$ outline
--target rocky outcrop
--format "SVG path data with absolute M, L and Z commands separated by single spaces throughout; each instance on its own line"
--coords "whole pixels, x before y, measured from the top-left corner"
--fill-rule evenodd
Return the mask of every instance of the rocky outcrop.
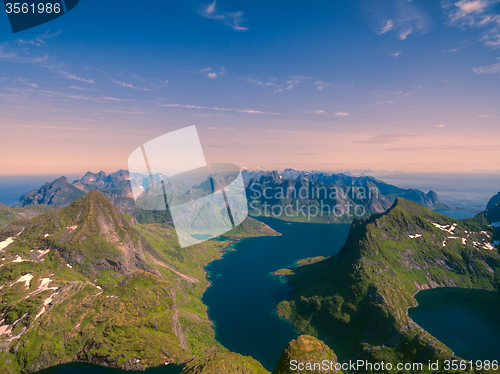
M 280 360 L 273 374 L 284 374 L 307 373 L 315 374 L 332 373 L 342 373 L 334 367 L 338 363 L 336 354 L 323 342 L 314 337 L 307 335 L 303 335 L 290 342 L 281 355 Z

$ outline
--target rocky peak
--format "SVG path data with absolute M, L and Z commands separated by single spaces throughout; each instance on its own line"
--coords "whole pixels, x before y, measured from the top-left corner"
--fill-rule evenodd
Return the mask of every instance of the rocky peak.
M 486 214 L 489 223 L 498 222 L 500 221 L 500 191 L 498 194 L 491 198 L 487 205 Z
M 101 171 L 98 173 L 93 173 L 89 171 L 80 179 L 80 182 L 85 183 L 95 183 L 96 181 L 104 179 L 106 177 L 106 173 L 102 171 Z
M 308 369 L 306 365 L 303 370 L 295 369 L 291 363 L 303 363 L 304 365 L 311 364 L 320 363 L 325 360 L 334 365 L 337 363 L 337 357 L 333 351 L 322 341 L 314 337 L 307 335 L 301 335 L 296 339 L 291 341 L 282 353 L 280 360 L 273 374 L 318 373 L 339 373 L 339 371 L 331 370 L 323 370 L 323 368 L 316 369 L 312 367 Z

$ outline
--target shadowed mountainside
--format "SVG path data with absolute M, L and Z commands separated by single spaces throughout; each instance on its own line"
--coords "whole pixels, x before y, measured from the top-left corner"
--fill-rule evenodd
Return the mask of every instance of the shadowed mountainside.
M 342 360 L 354 357 L 388 362 L 415 361 L 427 363 L 429 359 L 441 359 L 453 357 L 452 351 L 414 323 L 407 315 L 408 308 L 417 305 L 414 296 L 419 290 L 441 287 L 473 288 L 498 291 L 500 281 L 500 257 L 497 249 L 492 246 L 492 230 L 482 213 L 472 219 L 456 220 L 429 210 L 415 203 L 398 198 L 389 211 L 366 220 L 354 220 L 346 244 L 337 255 L 325 259 L 319 258 L 308 263 L 304 260 L 298 268 L 288 270 L 290 284 L 294 289 L 290 294 L 290 300 L 281 302 L 278 308 L 280 314 L 291 321 L 298 331 L 318 337 L 331 346 Z
M 184 249 L 179 248 L 174 228 L 168 224 L 139 225 L 134 218 L 123 214 L 100 192 L 92 191 L 82 198 L 63 208 L 16 221 L 0 229 L 0 372 L 5 373 L 34 372 L 44 368 L 71 361 L 83 361 L 106 366 L 128 369 L 141 369 L 170 362 L 183 363 L 192 359 L 193 355 L 200 357 L 227 352 L 215 339 L 213 329 L 200 298 L 208 285 L 203 268 L 207 263 L 221 257 L 223 250 L 235 240 L 212 240 Z M 227 237 L 240 237 L 278 234 L 264 224 L 248 218 L 236 231 L 227 233 Z

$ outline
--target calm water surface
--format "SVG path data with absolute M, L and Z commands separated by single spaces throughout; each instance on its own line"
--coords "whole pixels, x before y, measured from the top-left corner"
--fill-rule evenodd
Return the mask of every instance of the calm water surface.
M 281 268 L 293 266 L 296 261 L 313 256 L 330 256 L 337 253 L 345 243 L 350 225 L 346 224 L 333 224 L 289 223 L 275 219 L 258 217 L 264 222 L 283 235 L 282 236 L 250 238 L 242 240 L 234 245 L 234 251 L 227 252 L 221 260 L 214 261 L 207 266 L 209 273 L 208 278 L 212 284 L 203 295 L 203 302 L 208 306 L 210 319 L 214 322 L 217 340 L 228 349 L 244 355 L 250 355 L 262 363 L 270 371 L 274 370 L 282 352 L 291 339 L 295 339 L 298 335 L 289 322 L 278 317 L 276 307 L 279 302 L 287 298 L 286 292 L 290 289 L 283 277 L 271 274 Z
M 471 218 L 478 214 L 479 212 L 470 211 L 466 210 L 458 209 L 439 209 L 434 211 L 448 216 L 455 219 L 462 219 Z
M 500 308 L 500 293 L 477 290 L 451 289 L 433 289 L 419 292 L 416 296 L 419 306 L 409 309 L 409 315 L 416 323 L 454 351 L 457 356 L 469 360 L 500 360 L 500 320 L 497 315 Z

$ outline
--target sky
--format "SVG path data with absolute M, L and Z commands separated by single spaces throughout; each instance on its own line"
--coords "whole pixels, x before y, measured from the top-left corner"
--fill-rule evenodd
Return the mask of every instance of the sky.
M 5 12 L 0 14 L 0 175 L 66 174 L 127 169 L 128 156 L 139 146 L 161 135 L 196 124 L 207 162 L 231 162 L 243 168 L 282 169 L 288 167 L 331 171 L 363 169 L 414 172 L 441 172 L 500 171 L 500 0 L 451 0 L 267 1 L 255 0 L 202 2 L 195 0 L 170 1 L 82 0 L 71 12 L 49 23 L 13 35 Z

